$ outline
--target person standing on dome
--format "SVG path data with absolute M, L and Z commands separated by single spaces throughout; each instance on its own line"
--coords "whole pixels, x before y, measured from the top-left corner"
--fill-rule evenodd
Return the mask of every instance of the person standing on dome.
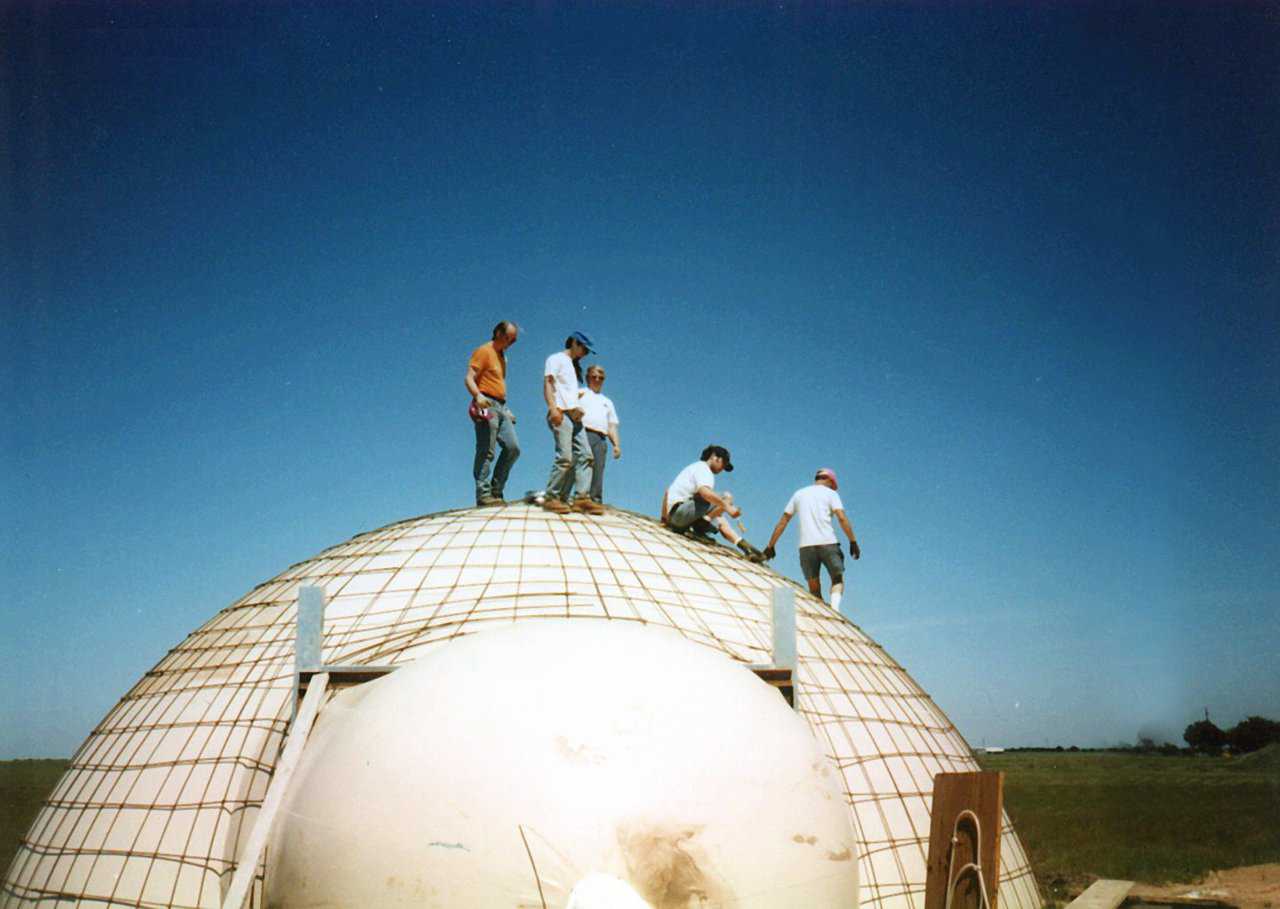
M 814 483 L 795 492 L 785 508 L 764 551 L 767 560 L 776 556 L 775 546 L 793 516 L 799 519 L 799 556 L 801 568 L 811 594 L 821 599 L 821 565 L 827 567 L 831 583 L 831 605 L 838 610 L 843 592 L 843 555 L 832 524 L 833 515 L 838 521 L 849 540 L 849 551 L 855 560 L 860 559 L 860 548 L 838 492 L 838 482 L 835 472 L 829 468 L 821 468 L 816 472 Z
M 469 412 L 474 425 L 476 444 L 473 472 L 476 505 L 483 506 L 503 504 L 503 494 L 510 469 L 520 455 L 520 449 L 515 430 L 516 417 L 506 405 L 506 350 L 517 342 L 519 328 L 514 322 L 502 320 L 493 328 L 492 339 L 473 350 L 463 382 L 472 396 Z M 497 448 L 502 450 L 494 463 Z
M 583 414 L 581 396 L 582 368 L 579 361 L 592 351 L 592 341 L 580 331 L 574 331 L 565 341 L 565 347 L 547 358 L 544 370 L 544 397 L 548 406 L 547 421 L 554 440 L 555 454 L 545 492 L 544 508 L 555 513 L 566 513 L 572 510 L 593 514 L 602 514 L 605 510 L 588 496 L 591 479 L 591 458 L 590 447 L 582 421 Z M 570 503 L 575 487 L 578 495 Z
M 661 510 L 661 522 L 677 532 L 689 532 L 700 539 L 710 539 L 716 529 L 731 543 L 735 544 L 752 562 L 762 562 L 765 555 L 732 529 L 726 517 L 738 518 L 741 513 L 729 492 L 721 494 L 714 492 L 715 476 L 721 472 L 734 470 L 729 451 L 721 445 L 709 445 L 703 451 L 700 458 L 682 470 L 664 493 Z
M 590 498 L 597 503 L 603 503 L 603 481 L 609 444 L 612 444 L 613 459 L 618 459 L 622 455 L 618 432 L 619 420 L 613 402 L 601 392 L 605 378 L 605 370 L 597 363 L 589 367 L 586 372 L 587 389 L 582 393 L 583 422 L 590 446 L 592 461 L 592 475 L 590 487 Z

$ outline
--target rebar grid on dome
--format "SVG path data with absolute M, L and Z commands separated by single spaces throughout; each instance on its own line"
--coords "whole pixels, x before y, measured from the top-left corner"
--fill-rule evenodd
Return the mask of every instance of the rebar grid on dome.
M 933 775 L 977 768 L 967 744 L 934 703 L 881 647 L 827 605 L 766 567 L 749 563 L 734 551 L 671 534 L 650 518 L 613 508 L 600 517 L 558 516 L 524 505 L 447 512 L 406 520 L 356 537 L 285 570 L 206 622 L 165 657 L 130 690 L 82 745 L 29 832 L 5 879 L 2 909 L 92 900 L 96 904 L 177 908 L 218 906 L 274 768 L 292 709 L 295 604 L 299 585 L 320 585 L 327 591 L 323 659 L 330 664 L 393 664 L 409 662 L 450 639 L 502 623 L 554 618 L 636 621 L 663 626 L 747 664 L 769 661 L 771 589 L 783 583 L 797 588 L 797 705 L 841 773 L 858 841 L 863 904 L 878 909 L 922 909 Z M 1025 853 L 1006 817 L 999 902 L 1007 909 L 1038 909 L 1041 903 Z M 262 905 L 257 887 L 251 905 Z

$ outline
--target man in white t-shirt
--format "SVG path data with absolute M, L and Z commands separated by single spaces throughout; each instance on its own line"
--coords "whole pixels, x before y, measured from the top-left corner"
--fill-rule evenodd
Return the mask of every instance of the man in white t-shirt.
M 725 516 L 736 518 L 741 514 L 730 493 L 719 494 L 714 491 L 715 475 L 723 471 L 734 471 L 727 448 L 711 444 L 702 451 L 701 458 L 683 469 L 664 493 L 661 510 L 661 522 L 680 533 L 688 532 L 699 538 L 709 540 L 716 529 L 728 540 L 742 550 L 750 561 L 759 562 L 764 560 L 764 555 L 741 536 L 733 530 Z
M 571 510 L 594 514 L 604 514 L 603 507 L 592 501 L 588 494 L 591 480 L 590 447 L 583 425 L 580 382 L 582 374 L 579 361 L 592 350 L 591 340 L 584 334 L 575 330 L 565 341 L 565 348 L 547 358 L 544 370 L 544 397 L 548 407 L 547 419 L 554 441 L 555 453 L 545 493 L 544 508 L 557 513 L 566 513 Z M 569 504 L 576 486 L 577 494 Z
M 838 483 L 835 472 L 829 468 L 821 468 L 816 472 L 814 484 L 794 493 L 780 518 L 764 551 L 765 558 L 771 559 L 776 555 L 775 546 L 793 516 L 798 517 L 800 565 L 810 591 L 814 596 L 821 597 L 820 566 L 826 565 L 831 581 L 831 605 L 838 610 L 843 592 L 843 556 L 832 523 L 833 516 L 837 519 L 849 540 L 850 553 L 856 561 L 860 556 L 860 548 L 838 492 Z
M 607 461 L 608 445 L 612 444 L 613 458 L 618 459 L 622 455 L 618 431 L 619 421 L 615 407 L 611 399 L 602 393 L 605 374 L 604 368 L 597 363 L 589 367 L 586 372 L 587 387 L 580 398 L 583 414 L 582 420 L 590 446 L 592 461 L 592 473 L 590 489 L 590 498 L 597 503 L 603 503 L 603 478 Z

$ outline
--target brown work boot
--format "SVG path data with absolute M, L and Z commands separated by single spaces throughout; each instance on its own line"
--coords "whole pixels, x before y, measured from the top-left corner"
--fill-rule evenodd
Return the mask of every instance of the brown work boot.
M 548 497 L 545 501 L 542 506 L 545 510 L 559 514 L 566 514 L 570 512 L 570 507 L 560 499 L 555 497 Z
M 605 509 L 603 505 L 597 503 L 588 496 L 579 496 L 574 499 L 572 506 L 572 510 L 593 515 L 600 515 L 605 513 Z

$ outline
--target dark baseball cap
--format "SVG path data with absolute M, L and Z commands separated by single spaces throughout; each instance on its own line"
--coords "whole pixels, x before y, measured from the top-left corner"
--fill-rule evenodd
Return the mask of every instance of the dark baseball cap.
M 588 353 L 597 353 L 592 342 L 582 331 L 575 331 L 569 336 L 573 339 L 577 341 L 585 347 Z
M 703 451 L 700 459 L 704 461 L 714 455 L 719 456 L 722 460 L 724 464 L 724 470 L 730 472 L 734 470 L 728 449 L 718 445 L 709 445 Z

